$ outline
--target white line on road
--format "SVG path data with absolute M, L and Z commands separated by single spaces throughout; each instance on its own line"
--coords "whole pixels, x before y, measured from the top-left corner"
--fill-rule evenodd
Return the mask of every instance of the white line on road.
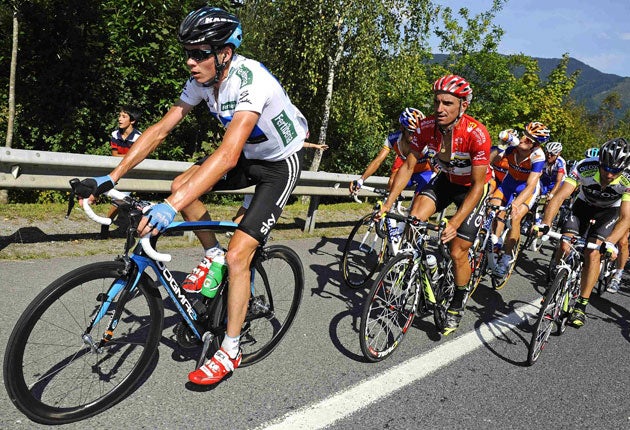
M 257 429 L 288 429 L 292 430 L 301 429 L 320 429 L 330 425 L 337 421 L 402 388 L 421 379 L 478 348 L 495 340 L 501 335 L 511 330 L 528 316 L 538 311 L 540 297 L 528 304 L 520 307 L 508 315 L 491 321 L 474 330 L 451 341 L 443 344 L 422 355 L 402 363 L 383 373 L 325 399 L 318 403 L 307 406 L 273 421 L 264 424 Z

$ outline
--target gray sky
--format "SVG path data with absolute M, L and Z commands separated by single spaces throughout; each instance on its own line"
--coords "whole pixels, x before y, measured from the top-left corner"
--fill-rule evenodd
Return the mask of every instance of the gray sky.
M 498 50 L 501 54 L 511 54 L 522 53 L 529 56 L 547 58 L 559 58 L 565 53 L 604 73 L 610 73 L 626 77 L 630 76 L 630 0 L 509 0 L 501 12 L 497 14 L 495 21 L 505 32 Z M 453 0 L 434 0 L 440 4 L 450 6 L 455 12 L 463 6 L 468 8 L 472 15 L 489 8 L 492 4 L 492 0 L 475 0 L 471 1 Z

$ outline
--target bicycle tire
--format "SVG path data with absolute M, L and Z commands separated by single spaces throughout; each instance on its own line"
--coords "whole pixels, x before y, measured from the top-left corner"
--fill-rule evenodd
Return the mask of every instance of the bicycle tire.
M 161 336 L 164 312 L 160 294 L 152 285 L 147 275 L 143 274 L 132 297 L 125 301 L 123 316 L 119 319 L 111 340 L 97 353 L 82 338 L 90 321 L 98 310 L 110 286 L 123 275 L 125 263 L 120 261 L 94 263 L 78 268 L 54 281 L 35 298 L 20 317 L 10 336 L 5 353 L 3 366 L 5 387 L 14 405 L 30 419 L 41 424 L 62 424 L 78 421 L 100 413 L 124 398 L 144 374 L 155 355 Z M 96 341 L 103 335 L 110 320 L 110 310 L 90 331 Z M 112 306 L 119 306 L 120 294 L 112 301 Z
M 412 254 L 402 253 L 391 259 L 373 283 L 364 305 L 360 324 L 359 337 L 362 353 L 369 362 L 379 362 L 391 355 L 401 342 L 407 330 L 412 324 L 415 314 L 419 293 L 416 280 L 408 279 L 414 263 Z
M 544 301 L 538 314 L 528 349 L 528 364 L 533 365 L 538 359 L 542 351 L 548 342 L 554 323 L 560 324 L 560 321 L 565 292 L 564 287 L 567 281 L 568 271 L 561 268 L 547 292 Z
M 607 290 L 610 284 L 612 272 L 615 268 L 613 260 L 607 259 L 603 259 L 600 264 L 600 273 L 598 278 L 596 290 L 597 294 L 601 297 Z M 609 276 L 606 276 L 607 272 Z
M 469 258 L 471 265 L 471 277 L 470 281 L 471 289 L 469 296 L 469 299 L 473 295 L 486 273 L 488 264 L 488 256 L 486 247 L 483 246 L 487 232 L 481 231 L 469 251 Z
M 505 275 L 501 277 L 493 275 L 491 277 L 492 285 L 495 290 L 501 290 L 507 283 L 516 266 L 520 252 L 521 248 L 520 246 L 522 242 L 520 235 L 516 242 L 514 246 L 514 256 L 512 262 L 511 262 Z
M 533 241 L 537 236 L 537 232 L 534 232 L 532 228 L 535 222 L 534 218 L 534 214 L 530 211 L 531 212 L 526 213 L 523 218 L 521 222 L 521 234 L 526 237 L 523 243 L 523 249 L 529 249 L 533 242 Z
M 445 276 L 440 281 L 439 285 L 434 292 L 436 303 L 433 310 L 435 326 L 438 332 L 442 332 L 446 324 L 446 314 L 455 292 L 455 285 L 452 260 L 449 260 L 445 269 Z
M 560 321 L 557 332 L 558 335 L 562 335 L 566 330 L 568 323 L 570 317 L 573 311 L 575 304 L 580 293 L 580 276 L 576 276 L 575 278 L 570 281 L 570 285 L 567 289 L 567 293 L 568 297 L 567 302 L 566 309 L 563 309 L 563 312 L 560 318 Z
M 291 326 L 298 311 L 302 298 L 304 286 L 304 271 L 300 258 L 292 249 L 282 245 L 273 245 L 264 248 L 256 258 L 253 265 L 255 270 L 254 285 L 254 291 L 251 297 L 245 322 L 242 328 L 240 346 L 243 353 L 240 367 L 244 367 L 258 362 L 265 358 L 276 348 Z M 213 323 L 215 327 L 225 324 L 227 313 L 227 298 L 225 293 L 219 297 L 222 302 L 213 316 Z M 217 336 L 214 340 L 214 345 L 217 349 L 222 340 L 222 336 Z
M 372 278 L 377 269 L 385 263 L 388 257 L 386 250 L 387 237 L 380 232 L 379 223 L 372 221 L 373 214 L 368 214 L 358 221 L 351 232 L 346 242 L 343 253 L 341 264 L 343 278 L 346 285 L 351 288 L 356 289 L 364 287 Z

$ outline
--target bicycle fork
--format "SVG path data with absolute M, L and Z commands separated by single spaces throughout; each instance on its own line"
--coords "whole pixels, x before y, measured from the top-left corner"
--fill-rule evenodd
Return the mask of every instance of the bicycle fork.
M 102 303 L 81 337 L 85 345 L 89 347 L 92 353 L 99 354 L 103 352 L 103 348 L 112 338 L 116 327 L 126 303 L 133 292 L 139 276 L 137 269 L 131 276 L 123 276 L 115 280 L 109 288 L 107 293 L 100 293 L 96 299 Z M 119 296 L 116 308 L 112 314 L 108 325 L 99 341 L 96 343 L 91 333 L 93 328 L 108 312 L 111 304 L 117 296 Z

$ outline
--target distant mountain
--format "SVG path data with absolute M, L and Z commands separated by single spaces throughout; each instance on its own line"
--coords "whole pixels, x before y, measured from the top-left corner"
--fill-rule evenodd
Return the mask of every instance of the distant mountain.
M 581 70 L 580 74 L 571 95 L 576 101 L 584 103 L 589 112 L 593 112 L 598 109 L 602 100 L 611 92 L 617 92 L 620 96 L 623 106 L 621 110 L 623 112 L 630 107 L 630 77 L 623 77 L 613 74 L 604 73 L 574 58 L 570 58 L 567 67 L 567 73 L 570 74 L 577 70 Z M 540 76 L 544 80 L 558 64 L 562 60 L 555 58 L 550 59 L 540 58 L 535 58 L 538 62 L 540 69 Z
M 623 77 L 613 74 L 604 73 L 574 58 L 569 58 L 567 69 L 567 73 L 571 74 L 577 70 L 581 70 L 580 74 L 571 95 L 577 102 L 583 103 L 589 112 L 596 112 L 604 98 L 611 92 L 617 92 L 620 96 L 623 108 L 617 113 L 622 116 L 628 108 L 630 110 L 630 77 Z M 562 59 L 556 58 L 542 58 L 532 57 L 538 61 L 540 69 L 539 76 L 544 80 L 557 66 Z M 436 54 L 433 61 L 440 62 L 446 59 L 446 55 L 440 54 Z

